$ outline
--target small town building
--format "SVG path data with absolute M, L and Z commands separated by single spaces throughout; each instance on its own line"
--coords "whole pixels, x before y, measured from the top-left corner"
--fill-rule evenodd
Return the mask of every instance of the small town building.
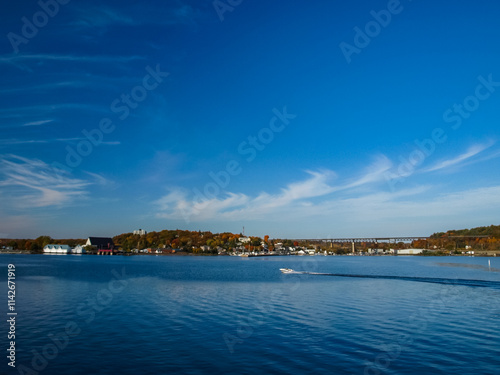
M 71 249 L 69 245 L 61 245 L 53 244 L 49 244 L 45 246 L 44 245 L 43 252 L 46 253 L 51 253 L 66 254 L 71 253 Z
M 102 254 L 106 254 L 113 255 L 114 251 L 114 244 L 112 238 L 106 237 L 89 237 L 86 242 L 85 246 L 90 246 L 94 247 L 97 251 L 97 254 L 101 255 Z
M 420 254 L 426 249 L 398 249 L 394 251 L 396 251 L 396 255 L 415 255 Z
M 86 251 L 82 245 L 79 245 L 75 246 L 72 250 L 71 248 L 71 253 L 74 254 L 82 254 L 86 253 Z
M 89 237 L 86 242 L 85 246 L 93 246 L 97 248 L 98 250 L 103 249 L 110 249 L 114 248 L 114 244 L 112 238 L 104 237 Z

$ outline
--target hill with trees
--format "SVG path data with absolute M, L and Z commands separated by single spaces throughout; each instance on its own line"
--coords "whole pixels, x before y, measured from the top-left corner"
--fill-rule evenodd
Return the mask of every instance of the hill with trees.
M 440 232 L 432 234 L 429 238 L 438 238 L 458 236 L 489 236 L 493 238 L 500 239 L 500 225 L 491 225 L 489 226 L 477 227 L 469 229 L 451 230 L 446 231 L 448 232 Z
M 199 252 L 201 248 L 207 246 L 216 253 L 216 248 L 221 248 L 227 250 L 236 247 L 242 234 L 234 234 L 229 232 L 219 233 L 212 233 L 208 231 L 196 231 L 178 230 L 163 230 L 159 232 L 150 232 L 144 235 L 140 235 L 131 233 L 125 233 L 113 237 L 114 244 L 126 251 L 133 249 L 156 248 L 168 248 L 179 249 L 191 252 Z M 258 237 L 250 237 L 250 241 L 249 246 L 261 246 L 262 239 Z

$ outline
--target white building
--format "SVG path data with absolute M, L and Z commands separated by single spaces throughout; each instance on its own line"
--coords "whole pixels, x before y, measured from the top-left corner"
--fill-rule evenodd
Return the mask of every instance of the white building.
M 244 243 L 248 243 L 252 240 L 248 237 L 241 237 L 237 240 L 239 240 L 239 242 Z
M 69 245 L 64 245 L 48 244 L 43 248 L 43 252 L 46 253 L 51 253 L 66 254 L 71 253 L 71 249 Z
M 142 229 L 138 229 L 140 230 L 134 230 L 133 233 L 135 235 L 146 235 L 147 233 L 148 232 Z
M 426 249 L 400 249 L 396 250 L 396 255 L 415 255 L 420 254 Z
M 77 246 L 72 249 L 71 248 L 71 253 L 76 254 L 82 254 L 86 253 L 86 251 L 82 245 L 77 245 Z

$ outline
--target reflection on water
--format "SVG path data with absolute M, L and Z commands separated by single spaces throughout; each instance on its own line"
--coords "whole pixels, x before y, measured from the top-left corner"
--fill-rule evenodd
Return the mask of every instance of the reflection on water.
M 440 262 L 435 264 L 446 267 L 459 267 L 473 269 L 491 272 L 500 272 L 500 268 L 496 268 L 477 264 L 456 263 L 446 263 Z
M 278 374 L 400 374 L 497 373 L 500 366 L 498 347 L 500 340 L 500 275 L 496 272 L 484 272 L 484 259 L 470 258 L 456 259 L 457 265 L 436 258 L 412 257 L 290 257 L 255 258 L 225 257 L 170 257 L 26 256 L 0 255 L 0 269 L 10 263 L 16 264 L 16 306 L 18 310 L 17 364 L 31 367 L 35 354 L 49 353 L 45 369 L 35 372 L 42 375 L 133 374 L 230 374 L 234 373 L 255 374 L 269 373 Z M 67 345 L 54 356 L 46 351 L 56 337 L 63 338 L 68 324 L 75 324 L 80 331 L 68 337 Z M 280 267 L 309 272 L 304 274 L 281 274 Z M 6 337 L 6 325 L 0 325 L 0 337 Z M 499 269 L 500 259 L 491 259 L 491 265 Z M 7 283 L 4 271 L 2 282 Z

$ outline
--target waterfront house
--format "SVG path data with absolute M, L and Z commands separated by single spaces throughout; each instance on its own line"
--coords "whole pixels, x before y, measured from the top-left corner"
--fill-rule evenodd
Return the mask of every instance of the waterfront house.
M 86 251 L 82 245 L 79 245 L 75 246 L 72 250 L 71 248 L 71 253 L 76 254 L 84 254 Z
M 114 251 L 114 244 L 112 238 L 106 237 L 89 237 L 85 245 L 86 246 L 91 246 L 97 250 L 97 254 L 103 254 L 113 255 Z
M 44 245 L 43 252 L 46 253 L 50 253 L 67 254 L 71 252 L 71 249 L 69 245 L 61 245 L 53 244 L 49 244 L 45 246 Z
M 104 237 L 89 237 L 85 245 L 85 246 L 89 246 L 89 245 L 94 247 L 98 250 L 111 250 L 114 248 L 114 244 L 112 238 Z

